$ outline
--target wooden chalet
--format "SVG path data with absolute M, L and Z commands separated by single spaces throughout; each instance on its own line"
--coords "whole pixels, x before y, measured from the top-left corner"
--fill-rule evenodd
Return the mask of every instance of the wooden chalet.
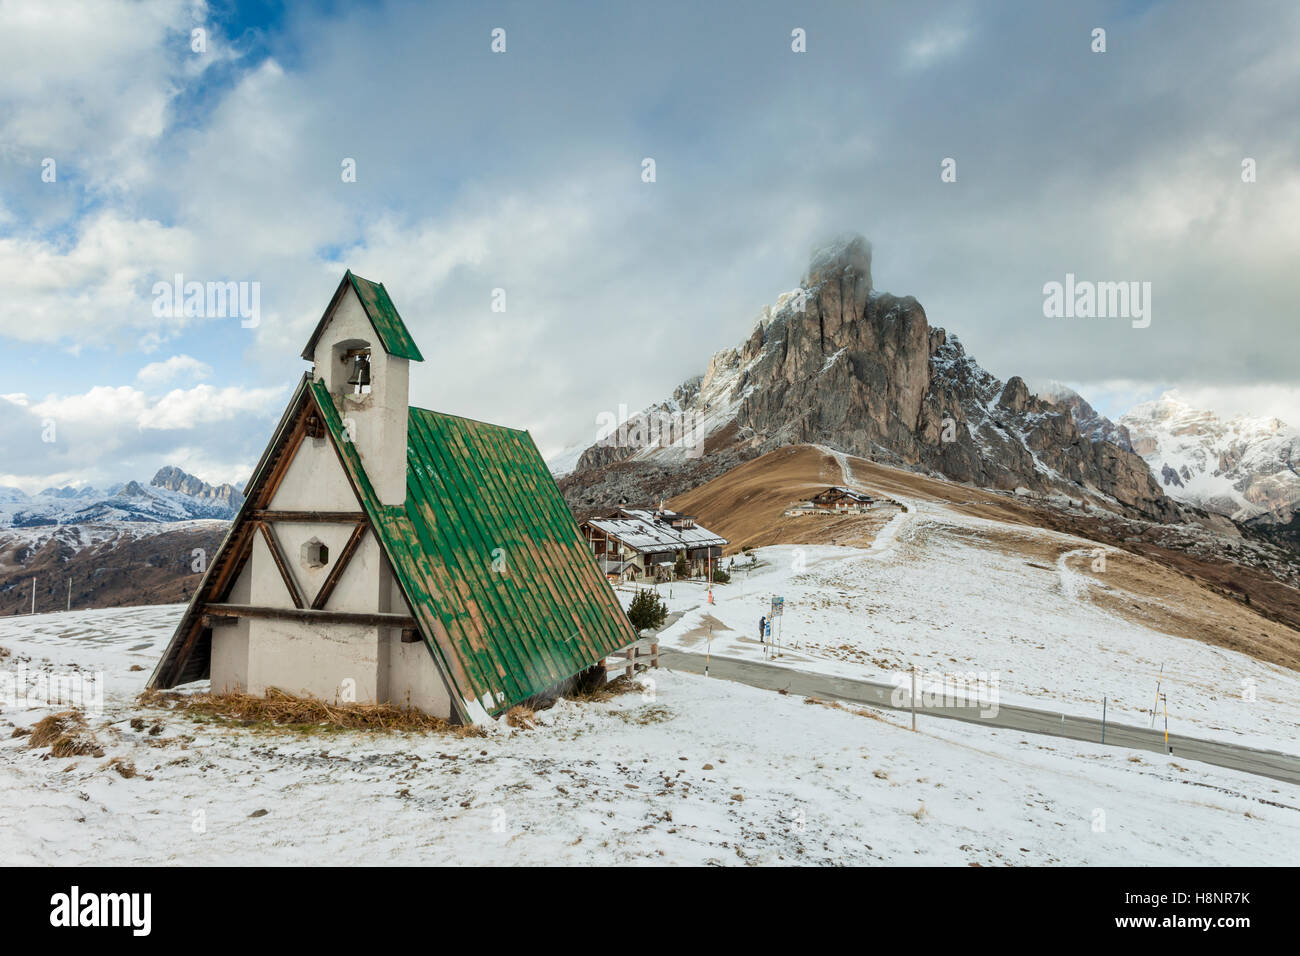
M 581 522 L 580 530 L 597 561 L 611 581 L 668 580 L 679 556 L 684 554 L 692 575 L 707 575 L 717 565 L 728 540 L 697 524 L 694 516 L 680 514 L 661 507 L 653 510 L 620 508 L 605 515 Z

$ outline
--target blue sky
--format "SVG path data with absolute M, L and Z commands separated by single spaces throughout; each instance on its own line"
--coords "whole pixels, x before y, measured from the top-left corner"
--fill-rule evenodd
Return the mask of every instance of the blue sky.
M 773 3 L 197 4 L 188 0 L 71 0 L 0 5 L 0 265 L 0 336 L 12 361 L 0 390 L 0 483 L 25 487 L 144 478 L 171 462 L 214 482 L 245 478 L 303 365 L 297 355 L 345 267 L 385 283 L 428 359 L 413 375 L 412 402 L 530 429 L 546 454 L 593 439 L 599 412 L 655 402 L 748 332 L 760 308 L 799 283 L 812 245 L 832 234 L 858 231 L 873 240 L 875 286 L 919 298 L 933 324 L 951 329 L 994 374 L 1070 383 L 1111 416 L 1170 387 L 1203 406 L 1300 420 L 1294 364 L 1300 197 L 1300 15 L 1293 4 Z M 1143 330 L 1117 319 L 1045 319 L 1042 286 L 1070 272 L 1085 280 L 1152 282 L 1152 324 Z M 151 287 L 179 272 L 189 280 L 258 282 L 261 323 L 154 316 Z M 490 311 L 494 288 L 507 290 L 507 313 Z M 506 30 L 507 52 L 491 52 L 491 30 Z M 655 158 L 657 182 L 641 181 L 643 158 Z M 940 163 L 953 157 L 958 180 L 941 182 Z M 806 31 L 807 52 L 791 51 L 792 29 Z M 1242 183 L 1241 162 L 1255 159 L 1257 181 Z M 356 182 L 341 180 L 343 160 L 356 160 Z M 42 182 L 43 160 L 56 160 L 57 180 Z M 1106 52 L 1091 50 L 1096 27 L 1106 29 Z M 206 30 L 206 50 L 192 50 L 192 30 Z

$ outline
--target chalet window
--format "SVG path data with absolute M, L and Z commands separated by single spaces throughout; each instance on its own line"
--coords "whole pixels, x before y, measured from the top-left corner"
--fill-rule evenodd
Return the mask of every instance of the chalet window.
M 329 555 L 328 546 L 314 538 L 303 544 L 300 554 L 302 564 L 309 569 L 315 569 L 323 567 L 329 562 Z

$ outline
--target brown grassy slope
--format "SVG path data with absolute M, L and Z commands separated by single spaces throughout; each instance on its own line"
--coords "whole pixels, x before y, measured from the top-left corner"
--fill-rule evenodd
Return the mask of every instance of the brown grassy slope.
M 1255 570 L 1191 555 L 1144 541 L 1125 541 L 1132 529 L 1110 516 L 1084 517 L 1068 515 L 999 495 L 854 458 L 849 461 L 857 484 L 882 495 L 943 502 L 953 511 L 1005 523 L 1006 529 L 953 529 L 965 543 L 1023 556 L 1025 560 L 1053 568 L 1059 556 L 1083 545 L 1017 533 L 1016 526 L 1064 532 L 1121 550 L 1108 558 L 1104 574 L 1092 573 L 1088 559 L 1072 558 L 1069 565 L 1097 582 L 1088 597 L 1117 614 L 1165 633 L 1196 639 L 1300 671 L 1300 593 Z M 753 460 L 669 502 L 675 510 L 696 515 L 701 524 L 731 539 L 730 553 L 745 545 L 840 543 L 868 544 L 878 527 L 875 514 L 858 518 L 786 518 L 781 514 L 789 504 L 828 484 L 848 484 L 835 458 L 811 446 L 791 446 Z M 895 512 L 891 509 L 880 517 L 887 521 Z M 943 534 L 939 534 L 934 546 L 942 546 Z
M 129 534 L 77 551 L 52 539 L 33 552 L 16 532 L 0 533 L 0 616 L 29 613 L 31 606 L 31 580 L 37 579 L 37 613 L 65 610 L 68 596 L 68 578 L 72 577 L 72 608 L 79 609 L 188 602 L 201 576 L 192 570 L 194 548 L 202 548 L 211 559 L 225 534 L 226 524 L 214 522 L 211 526 L 168 530 L 133 540 Z
M 897 508 L 882 508 L 868 515 L 827 517 L 784 517 L 783 512 L 794 502 L 805 499 L 830 485 L 843 484 L 842 472 L 836 459 L 810 446 L 793 446 L 776 450 L 737 467 L 723 475 L 671 500 L 669 505 L 673 510 L 697 516 L 700 524 L 730 540 L 726 554 L 736 553 L 744 546 L 757 547 L 774 544 L 832 544 L 869 546 L 877 530 L 897 513 Z

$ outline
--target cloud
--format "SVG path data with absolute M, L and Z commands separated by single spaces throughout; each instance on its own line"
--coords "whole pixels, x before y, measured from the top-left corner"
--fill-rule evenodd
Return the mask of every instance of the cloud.
M 130 386 L 96 386 L 81 394 L 51 395 L 37 402 L 24 395 L 0 395 L 0 445 L 6 449 L 6 463 L 23 463 L 23 474 L 10 474 L 2 480 L 33 492 L 53 484 L 67 484 L 75 480 L 101 485 L 130 478 L 147 479 L 163 464 L 195 465 L 191 471 L 210 481 L 244 480 L 260 454 L 288 395 L 289 387 L 246 388 L 199 385 L 189 389 L 175 389 L 158 398 Z
M 939 61 L 953 56 L 966 46 L 970 34 L 965 27 L 956 25 L 945 25 L 931 28 L 907 44 L 904 57 L 904 61 L 909 68 L 924 69 Z
M 39 161 L 49 155 L 69 175 L 98 192 L 116 193 L 147 180 L 157 172 L 150 151 L 160 142 L 173 120 L 169 112 L 175 98 L 209 67 L 238 55 L 214 35 L 205 56 L 191 50 L 190 29 L 206 24 L 206 3 L 194 0 L 63 0 L 58 4 L 23 2 L 0 4 L 0 102 L 0 140 L 11 154 L 39 170 Z
M 146 386 L 163 384 L 180 377 L 195 379 L 202 379 L 212 375 L 212 367 L 190 356 L 182 354 L 173 356 L 163 361 L 151 363 L 141 368 L 137 375 L 137 381 Z
M 1128 380 L 1134 395 L 1175 385 L 1257 395 L 1293 381 L 1294 250 L 1300 240 L 1300 125 L 1297 11 L 1274 7 L 1266 31 L 1229 9 L 1153 7 L 1119 21 L 1103 2 L 1066 13 L 1049 5 L 955 7 L 919 22 L 911 4 L 880 4 L 807 10 L 808 53 L 790 52 L 788 7 L 755 1 L 740 19 L 724 6 L 577 7 L 567 14 L 511 8 L 508 54 L 491 55 L 480 17 L 451 5 L 303 8 L 259 60 L 244 59 L 213 25 L 212 47 L 228 75 L 189 55 L 188 30 L 208 15 L 180 1 L 139 4 L 139 19 L 110 17 L 117 5 L 87 3 L 71 26 L 31 5 L 0 6 L 0 54 L 13 54 L 0 81 L 4 221 L 0 221 L 0 335 L 43 363 L 5 386 L 15 393 L 38 394 L 81 353 L 101 361 L 83 381 L 137 381 L 95 396 L 118 426 L 77 440 L 82 468 L 122 474 L 143 456 L 211 446 L 213 467 L 234 467 L 262 448 L 258 403 L 298 376 L 297 354 L 346 266 L 385 283 L 428 359 L 412 371 L 413 402 L 527 428 L 549 450 L 591 437 L 597 412 L 656 401 L 748 333 L 756 310 L 798 281 L 815 240 L 851 229 L 873 239 L 877 286 L 921 300 L 932 323 L 953 329 L 991 372 L 1088 383 Z M 1041 286 L 1070 272 L 1087 279 L 1152 281 L 1152 327 L 1043 319 Z M 255 330 L 152 315 L 150 285 L 181 271 L 187 279 L 259 281 L 263 320 Z M 72 157 L 66 182 L 41 184 L 32 162 L 49 153 Z M 1111 53 L 1089 53 L 1089 26 L 1107 22 Z M 71 423 L 90 392 L 57 385 Z M 69 449 L 35 449 L 32 468 L 62 466 Z M 210 384 L 150 398 L 149 388 L 199 379 Z M 1258 159 L 1259 182 L 1240 182 L 1241 157 Z M 640 181 L 642 157 L 656 158 L 658 182 Z M 958 181 L 940 182 L 942 158 L 957 159 Z M 200 354 L 210 373 L 167 363 Z M 340 180 L 343 158 L 357 160 L 357 182 Z M 494 288 L 506 290 L 507 312 L 490 311 Z M 383 58 L 356 56 L 358 34 Z
M 202 384 L 187 390 L 175 389 L 153 403 L 139 415 L 137 421 L 139 428 L 163 430 L 190 429 L 240 418 L 246 413 L 265 413 L 275 406 L 277 399 L 286 398 L 289 390 L 289 386 L 246 389 L 238 387 L 217 388 L 210 385 Z
M 168 338 L 192 320 L 154 316 L 150 291 L 154 280 L 171 275 L 190 262 L 195 243 L 186 229 L 166 226 L 156 220 L 132 219 L 122 213 L 104 210 L 81 221 L 75 236 L 68 244 L 39 238 L 0 237 L 0 286 L 8 291 L 0 301 L 0 335 L 21 342 L 74 342 L 79 345 L 150 341 Z

